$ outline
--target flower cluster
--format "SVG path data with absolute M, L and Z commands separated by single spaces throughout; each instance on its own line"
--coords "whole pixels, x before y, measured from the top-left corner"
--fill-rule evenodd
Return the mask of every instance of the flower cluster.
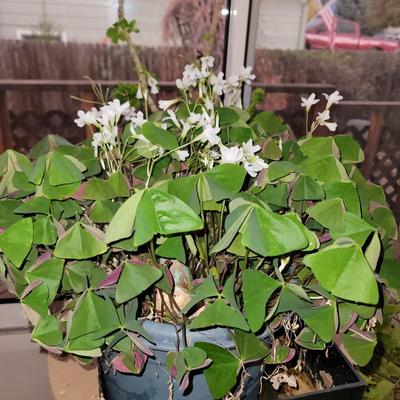
M 331 116 L 330 113 L 330 109 L 334 104 L 338 104 L 343 98 L 337 90 L 329 95 L 325 93 L 322 93 L 326 100 L 326 104 L 325 108 L 322 112 L 318 112 L 316 119 L 312 124 L 310 130 L 308 130 L 308 114 L 313 106 L 319 102 L 320 100 L 316 98 L 316 94 L 312 93 L 308 98 L 301 98 L 302 101 L 301 106 L 305 108 L 307 117 L 306 119 L 307 129 L 307 135 L 311 136 L 318 126 L 325 126 L 332 132 L 336 131 L 337 127 L 337 123 L 329 121 Z
M 255 75 L 251 73 L 252 71 L 252 66 L 243 67 L 242 66 L 238 75 L 232 76 L 225 80 L 224 75 L 221 71 L 217 74 L 213 73 L 212 68 L 214 65 L 214 58 L 210 56 L 200 58 L 200 65 L 193 64 L 187 65 L 185 67 L 182 78 L 176 80 L 176 84 L 179 89 L 185 92 L 195 88 L 199 88 L 199 97 L 206 96 L 210 94 L 208 90 L 210 87 L 212 96 L 218 96 L 225 95 L 227 99 L 225 103 L 229 105 L 241 106 L 241 99 L 240 99 L 242 84 L 251 84 L 251 81 L 255 79 Z M 206 99 L 206 104 L 209 99 Z
M 244 167 L 247 171 L 250 176 L 256 177 L 259 172 L 267 168 L 268 168 L 268 164 L 261 158 L 254 154 L 261 150 L 261 147 L 258 145 L 254 145 L 252 139 L 249 139 L 247 142 L 242 144 L 242 147 L 236 146 L 231 147 L 227 147 L 221 144 L 219 146 L 221 154 L 220 157 L 220 163 L 229 163 L 238 164 L 242 163 Z
M 251 67 L 243 67 L 238 75 L 225 80 L 222 72 L 215 74 L 212 69 L 214 65 L 214 57 L 201 57 L 197 64 L 186 65 L 182 78 L 176 81 L 177 87 L 182 93 L 181 97 L 169 100 L 160 100 L 158 105 L 163 112 L 163 117 L 155 124 L 166 131 L 173 132 L 177 139 L 179 146 L 173 150 L 166 151 L 159 143 L 155 144 L 143 135 L 141 128 L 148 120 L 147 114 L 130 106 L 128 102 L 122 104 L 118 99 L 109 102 L 98 109 L 94 108 L 87 112 L 79 111 L 75 121 L 79 127 L 88 126 L 93 130 L 92 146 L 96 157 L 99 157 L 104 169 L 112 173 L 122 165 L 127 141 L 142 154 L 145 159 L 151 158 L 152 165 L 163 156 L 168 154 L 178 161 L 188 163 L 189 167 L 202 165 L 207 169 L 212 168 L 215 163 L 226 163 L 241 164 L 253 178 L 269 165 L 257 155 L 262 148 L 251 140 L 234 146 L 222 141 L 219 108 L 226 106 L 239 106 L 242 86 L 251 82 L 255 77 L 251 72 Z M 149 75 L 148 83 L 151 93 L 156 93 L 156 80 Z M 124 132 L 131 132 L 128 139 L 125 134 L 122 141 L 120 125 L 129 123 L 129 129 Z M 188 111 L 184 113 L 177 113 L 182 108 Z M 225 105 L 221 99 L 221 95 L 225 95 Z M 139 98 L 147 99 L 139 94 Z

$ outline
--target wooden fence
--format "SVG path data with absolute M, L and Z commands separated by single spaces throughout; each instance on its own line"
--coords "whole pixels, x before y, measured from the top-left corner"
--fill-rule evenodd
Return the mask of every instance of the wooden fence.
M 347 94 L 346 98 L 356 98 L 363 101 L 358 103 L 348 102 L 343 104 L 336 114 L 340 127 L 348 129 L 363 142 L 368 157 L 363 170 L 372 180 L 384 186 L 392 206 L 396 207 L 400 218 L 400 146 L 398 114 L 400 103 L 385 100 L 400 100 L 399 95 L 395 93 L 396 83 L 400 78 L 400 55 L 393 56 L 371 53 L 371 66 L 382 67 L 369 72 L 367 67 L 361 70 L 368 61 L 368 54 L 347 54 L 343 57 L 338 54 L 321 55 L 317 52 L 300 54 L 261 50 L 257 52 L 255 70 L 258 82 L 254 85 L 264 87 L 268 93 L 264 107 L 280 111 L 292 126 L 303 124 L 303 114 L 299 109 L 299 95 L 317 91 L 328 91 L 337 86 Z M 25 152 L 39 138 L 49 133 L 61 134 L 74 142 L 80 141 L 85 134 L 73 124 L 73 116 L 82 105 L 79 101 L 71 99 L 71 95 L 89 97 L 90 86 L 88 82 L 81 82 L 85 75 L 112 87 L 117 81 L 131 81 L 136 79 L 126 47 L 113 45 L 0 40 L 0 130 L 6 134 L 1 135 L 0 147 L 15 147 Z M 196 58 L 191 49 L 168 47 L 156 48 L 142 48 L 141 58 L 150 71 L 154 72 L 160 81 L 165 81 L 164 89 L 182 73 L 184 65 Z M 349 120 L 358 118 L 367 121 L 366 129 L 362 132 L 347 126 Z M 365 93 L 348 90 L 352 85 L 357 88 L 365 88 Z M 343 72 L 339 78 L 333 78 L 334 71 L 338 75 L 338 64 Z M 374 103 L 366 100 L 372 98 L 380 101 Z M 379 93 L 373 90 L 388 87 Z M 333 86 L 327 85 L 325 81 L 330 81 Z M 353 59 L 357 61 L 351 69 Z M 371 93 L 375 93 L 377 97 L 371 97 Z

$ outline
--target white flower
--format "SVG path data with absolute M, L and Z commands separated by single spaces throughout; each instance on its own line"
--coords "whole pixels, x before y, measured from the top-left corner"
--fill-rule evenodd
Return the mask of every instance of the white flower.
M 200 117 L 198 124 L 203 127 L 205 127 L 208 125 L 213 125 L 213 121 L 211 117 L 207 112 L 203 111 L 203 112 Z
M 159 100 L 158 104 L 160 109 L 164 111 L 166 111 L 168 108 L 177 103 L 181 100 L 179 99 L 174 99 L 170 100 Z
M 212 145 L 216 145 L 221 142 L 221 140 L 217 133 L 221 132 L 219 127 L 214 127 L 213 128 L 211 124 L 205 126 L 203 131 L 198 137 L 201 142 L 208 142 Z
M 230 76 L 225 82 L 224 89 L 224 93 L 228 93 L 231 92 L 240 87 L 240 81 L 239 76 Z
M 207 168 L 211 169 L 214 165 L 215 160 L 219 158 L 220 158 L 220 154 L 213 150 L 206 150 L 205 152 L 201 153 L 200 152 L 200 156 L 201 160 L 206 167 Z
M 177 150 L 176 153 L 180 161 L 185 161 L 188 156 L 189 156 L 189 152 L 186 150 Z
M 238 164 L 239 163 L 243 161 L 243 149 L 238 147 L 239 146 L 234 146 L 229 148 L 221 144 L 220 143 L 221 160 L 221 164 L 226 163 Z
M 258 145 L 253 145 L 253 143 L 252 139 L 249 139 L 247 142 L 242 144 L 242 146 L 245 158 L 246 157 L 250 157 L 254 155 L 256 153 L 261 150 L 261 147 Z
M 203 68 L 203 66 L 208 68 L 212 68 L 214 64 L 214 57 L 210 56 L 204 56 L 200 58 L 200 59 L 202 66 Z
M 212 68 L 214 64 L 214 57 L 210 56 L 205 56 L 200 58 L 201 66 L 201 75 L 202 79 L 208 78 L 210 76 L 211 72 L 210 73 L 210 68 Z
M 180 128 L 180 124 L 176 116 L 175 112 L 171 110 L 167 110 L 168 116 L 169 117 L 166 117 L 162 120 L 171 120 L 176 127 Z
M 182 79 L 177 79 L 176 82 L 178 89 L 187 91 L 190 87 L 195 87 L 197 84 L 198 80 L 202 79 L 202 74 L 198 67 L 193 64 L 190 64 L 185 66 Z
M 130 107 L 121 114 L 124 116 L 125 121 L 131 121 L 132 118 L 136 116 L 136 111 L 134 107 Z
M 252 79 L 253 80 L 255 79 L 255 75 L 250 73 L 253 71 L 251 66 L 246 67 L 242 66 L 240 69 L 239 76 L 239 80 L 246 83 L 246 84 L 250 84 Z
M 148 85 L 150 88 L 150 92 L 153 94 L 158 94 L 159 92 L 158 85 L 157 87 L 158 82 L 156 79 L 149 74 L 148 73 L 147 80 Z
M 142 111 L 139 111 L 136 115 L 136 116 L 131 118 L 132 124 L 130 129 L 132 133 L 132 129 L 137 128 L 135 127 L 140 127 L 148 120 L 144 119 L 144 115 Z
M 324 112 L 320 113 L 318 113 L 316 120 L 320 126 L 326 126 L 329 130 L 333 132 L 334 131 L 337 129 L 337 123 L 328 121 L 330 118 L 330 114 L 329 110 L 325 110 Z
M 306 111 L 309 112 L 312 106 L 316 104 L 321 100 L 317 99 L 316 100 L 316 95 L 317 94 L 313 93 L 307 98 L 300 97 L 302 101 L 301 106 L 306 108 Z
M 141 85 L 138 85 L 138 88 L 136 94 L 136 98 L 139 99 L 143 99 L 144 97 L 142 90 Z
M 198 123 L 202 117 L 202 115 L 201 114 L 197 114 L 192 112 L 190 112 L 189 117 L 187 120 L 189 124 L 194 125 Z
M 182 131 L 181 136 L 182 138 L 186 137 L 187 133 L 190 129 L 191 128 L 191 124 L 186 121 L 182 121 Z
M 120 116 L 130 108 L 130 105 L 128 101 L 122 104 L 121 104 L 119 99 L 114 99 L 114 100 L 107 103 L 108 104 L 104 106 L 99 110 L 106 109 L 110 109 L 115 112 L 116 115 Z
M 205 108 L 209 111 L 214 109 L 214 104 L 212 100 L 208 98 L 206 98 L 204 102 L 204 104 Z
M 116 139 L 118 134 L 118 130 L 117 126 L 113 126 L 111 129 L 107 128 L 104 129 L 102 133 L 103 134 L 104 142 L 110 146 L 111 148 L 116 145 Z
M 105 105 L 101 107 L 98 116 L 98 120 L 102 125 L 111 127 L 112 126 L 117 125 L 121 116 L 130 108 L 129 102 L 124 102 L 126 103 L 121 104 L 119 99 L 115 99 L 109 102 Z
M 210 83 L 213 87 L 213 93 L 218 96 L 220 96 L 222 95 L 225 84 L 224 75 L 222 71 L 221 71 L 217 74 L 219 75 L 212 75 L 210 78 Z
M 101 126 L 105 127 L 109 127 L 114 126 L 118 122 L 117 115 L 113 109 L 108 107 L 109 108 L 101 107 L 97 120 Z
M 254 177 L 258 174 L 257 173 L 267 168 L 268 168 L 268 164 L 258 156 L 253 155 L 245 160 L 243 164 L 244 167 L 247 171 L 250 176 Z
M 77 124 L 77 126 L 81 128 L 86 125 L 96 125 L 97 122 L 96 119 L 98 115 L 98 111 L 97 109 L 93 107 L 90 111 L 86 112 L 82 110 L 79 110 L 77 114 L 78 118 L 73 121 Z
M 327 102 L 326 108 L 328 109 L 334 104 L 339 104 L 340 101 L 343 100 L 343 96 L 340 95 L 339 91 L 336 91 L 329 95 L 325 93 L 323 93 L 324 97 L 326 98 Z
M 92 141 L 92 147 L 94 147 L 94 151 L 96 158 L 98 155 L 98 148 L 104 145 L 108 145 L 109 146 L 111 150 L 116 144 L 116 140 L 118 133 L 118 128 L 115 126 L 110 129 L 108 128 L 104 128 L 101 132 L 97 132 L 93 134 Z
M 102 146 L 104 142 L 103 137 L 103 135 L 99 132 L 97 132 L 93 134 L 92 141 L 92 146 L 94 149 L 94 153 L 96 158 L 98 155 L 98 148 Z
M 183 79 L 176 79 L 176 85 L 178 89 L 182 90 L 186 90 L 189 88 L 185 86 L 182 80 Z

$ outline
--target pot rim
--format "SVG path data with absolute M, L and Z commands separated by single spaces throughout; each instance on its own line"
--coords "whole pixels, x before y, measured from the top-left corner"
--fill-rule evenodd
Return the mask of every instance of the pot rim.
M 143 339 L 150 348 L 161 351 L 176 351 L 178 347 L 178 339 L 179 341 L 179 349 L 183 348 L 183 341 L 182 330 L 180 326 L 171 323 L 161 322 L 145 319 L 143 322 L 143 326 L 153 340 L 153 342 Z M 235 343 L 232 337 L 231 329 L 229 328 L 216 327 L 216 328 L 197 330 L 191 330 L 187 329 L 186 334 L 187 342 L 188 346 L 198 342 L 205 342 L 221 346 L 227 349 L 231 350 L 235 348 Z M 266 329 L 257 336 L 259 339 L 264 340 L 271 335 L 267 325 Z

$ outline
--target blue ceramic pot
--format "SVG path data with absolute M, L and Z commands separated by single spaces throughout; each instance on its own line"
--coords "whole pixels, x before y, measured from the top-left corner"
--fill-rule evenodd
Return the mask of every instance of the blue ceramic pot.
M 121 373 L 109 367 L 112 355 L 106 355 L 99 361 L 99 376 L 101 389 L 106 400 L 168 400 L 168 389 L 169 375 L 166 369 L 165 363 L 167 352 L 176 351 L 178 338 L 181 347 L 183 342 L 181 332 L 177 332 L 175 325 L 145 320 L 144 327 L 154 340 L 155 344 L 147 343 L 154 353 L 156 358 L 149 358 L 145 368 L 140 376 Z M 186 336 L 189 345 L 198 342 L 209 342 L 230 349 L 235 347 L 229 330 L 222 328 L 213 329 L 193 332 L 188 330 Z M 174 400 L 204 400 L 213 399 L 209 391 L 207 383 L 202 373 L 193 374 L 191 387 L 183 394 L 179 391 L 179 386 L 174 383 Z M 257 364 L 246 367 L 250 376 L 247 381 L 245 393 L 242 398 L 248 400 L 257 399 L 260 387 L 261 365 Z M 267 338 L 266 333 L 259 338 Z

